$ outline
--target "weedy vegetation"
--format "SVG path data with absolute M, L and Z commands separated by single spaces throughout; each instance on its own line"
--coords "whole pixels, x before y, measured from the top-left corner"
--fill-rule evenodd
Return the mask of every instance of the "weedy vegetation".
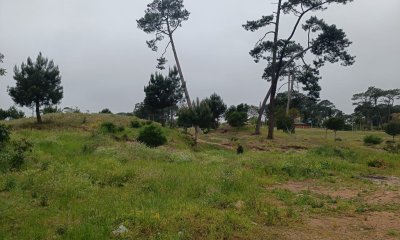
M 332 229 L 321 229 L 311 224 L 313 219 L 340 219 L 345 216 L 353 216 L 355 220 L 368 218 L 374 214 L 393 214 L 395 221 L 400 211 L 400 203 L 393 200 L 374 201 L 374 196 L 384 191 L 395 199 L 399 191 L 400 155 L 383 150 L 384 146 L 369 147 L 364 145 L 365 132 L 340 132 L 343 142 L 336 142 L 333 137 L 325 138 L 325 130 L 307 129 L 298 129 L 295 134 L 278 133 L 275 141 L 267 141 L 262 137 L 252 135 L 253 125 L 239 129 L 222 126 L 223 130 L 211 130 L 207 135 L 200 135 L 198 145 L 193 147 L 188 133 L 178 129 L 163 128 L 153 123 L 149 125 L 137 118 L 104 114 L 47 114 L 43 116 L 43 124 L 36 124 L 34 119 L 22 119 L 7 122 L 10 138 L 1 150 L 0 197 L 0 239 L 7 239 L 284 239 L 293 234 L 303 234 L 333 236 L 338 233 Z M 399 229 L 389 224 L 387 228 L 364 231 L 352 228 L 347 232 L 356 238 L 375 236 L 396 237 Z M 151 149 L 137 139 L 148 133 L 161 135 Z M 385 140 L 390 140 L 390 136 L 377 132 L 373 134 Z M 122 225 L 129 231 L 121 233 L 112 233 Z M 164 145 L 156 147 L 160 138 Z M 376 184 L 377 180 L 385 184 Z

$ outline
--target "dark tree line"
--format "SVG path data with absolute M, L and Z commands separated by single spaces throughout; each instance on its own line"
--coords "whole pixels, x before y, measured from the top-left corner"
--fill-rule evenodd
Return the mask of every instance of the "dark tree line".
M 400 89 L 395 89 L 383 90 L 379 88 L 373 87 L 369 87 L 365 92 L 354 94 L 352 100 L 355 107 L 354 116 L 360 128 L 373 129 L 375 128 L 382 129 L 383 125 L 384 125 L 391 121 L 391 117 L 393 113 L 400 113 L 400 105 L 395 105 L 395 101 L 400 98 Z
M 307 124 L 311 127 L 322 127 L 324 121 L 330 118 L 335 117 L 343 117 L 344 113 L 338 109 L 336 107 L 333 103 L 328 100 L 316 100 L 309 96 L 299 92 L 293 90 L 291 101 L 290 109 L 295 109 L 298 113 L 296 117 L 300 118 L 303 123 Z M 287 105 L 287 99 L 288 92 L 284 92 L 282 93 L 278 93 L 276 97 L 276 106 L 277 112 L 285 112 Z

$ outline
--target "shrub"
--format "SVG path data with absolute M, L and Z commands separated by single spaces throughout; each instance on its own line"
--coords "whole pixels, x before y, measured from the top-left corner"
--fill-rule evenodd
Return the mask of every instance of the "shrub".
M 104 124 L 103 122 L 100 128 L 102 132 L 107 133 L 116 133 L 118 129 L 116 125 L 110 122 L 105 122 Z
M 25 154 L 26 152 L 30 152 L 31 151 L 33 146 L 32 143 L 31 143 L 25 139 L 21 139 L 21 140 L 13 142 L 14 156 L 11 158 L 10 167 L 12 170 L 20 170 L 20 169 L 25 162 L 26 157 Z
M 19 111 L 14 105 L 7 110 L 0 109 L 0 120 L 4 120 L 8 118 L 9 119 L 17 119 L 24 118 L 25 116 L 24 111 L 23 113 L 20 109 Z
M 3 191 L 9 192 L 16 187 L 16 180 L 13 178 L 7 178 L 3 188 Z
M 237 111 L 233 112 L 227 116 L 227 121 L 230 126 L 235 127 L 241 127 L 245 126 L 247 119 L 247 114 L 243 112 L 240 112 Z
M 110 110 L 107 108 L 106 108 L 102 110 L 98 113 L 103 114 L 112 114 L 111 110 Z
M 62 111 L 63 110 L 56 107 L 58 106 L 45 106 L 42 111 L 44 115 L 45 114 L 57 113 L 61 113 Z
M 136 129 L 141 128 L 142 124 L 137 120 L 133 120 L 132 122 L 131 120 L 131 128 L 135 128 Z
M 10 137 L 10 132 L 9 128 L 5 125 L 4 124 L 0 124 L 0 145 L 3 145 L 9 141 Z
M 242 145 L 239 145 L 237 149 L 237 154 L 243 154 L 244 153 L 244 149 Z
M 5 148 L 5 150 L 0 152 L 0 172 L 6 172 L 12 170 L 20 170 L 26 159 L 26 152 L 30 152 L 32 148 L 33 145 L 25 139 L 20 139 L 22 140 L 12 142 L 9 147 Z
M 157 147 L 163 145 L 167 142 L 167 140 L 161 128 L 155 125 L 148 125 L 141 130 L 137 139 L 138 141 L 143 143 L 149 147 Z
M 369 135 L 364 138 L 364 143 L 368 145 L 378 145 L 382 143 L 383 141 L 383 139 L 377 136 L 373 135 Z
M 385 167 L 386 164 L 384 160 L 372 160 L 367 163 L 369 167 L 377 168 L 381 168 Z
M 237 106 L 232 106 L 227 110 L 225 114 L 225 118 L 230 126 L 235 127 L 241 127 L 245 126 L 247 121 L 248 121 L 248 114 L 249 106 L 246 104 L 241 104 Z

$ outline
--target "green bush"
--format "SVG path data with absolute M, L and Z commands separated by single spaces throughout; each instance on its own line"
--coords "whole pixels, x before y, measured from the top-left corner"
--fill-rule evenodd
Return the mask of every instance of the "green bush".
M 105 122 L 104 124 L 103 122 L 100 128 L 102 132 L 107 133 L 116 133 L 118 131 L 118 127 L 114 124 L 110 122 Z
M 248 114 L 249 106 L 246 104 L 241 104 L 237 106 L 232 106 L 227 110 L 225 114 L 225 118 L 229 125 L 237 128 L 245 126 L 248 120 Z
M 10 137 L 10 132 L 9 128 L 5 125 L 4 124 L 0 124 L 0 145 L 3 145 L 9 141 Z
M 13 170 L 20 170 L 22 166 L 25 162 L 26 156 L 26 152 L 30 152 L 31 151 L 33 146 L 31 142 L 30 142 L 25 139 L 20 139 L 22 140 L 16 141 L 12 143 L 14 152 L 12 159 L 11 157 L 10 168 Z
M 63 110 L 56 107 L 58 106 L 45 106 L 42 111 L 43 114 L 59 113 L 63 112 L 61 111 Z
M 137 129 L 142 127 L 142 125 L 138 120 L 135 120 L 131 121 L 131 128 L 133 128 Z
M 367 163 L 367 164 L 369 167 L 376 168 L 382 168 L 386 166 L 386 164 L 384 160 L 372 160 Z
M 157 147 L 163 145 L 167 142 L 167 140 L 161 128 L 155 125 L 148 125 L 141 130 L 137 139 L 138 141 L 143 143 L 149 147 Z
M 247 119 L 247 114 L 243 112 L 239 112 L 235 111 L 236 112 L 233 112 L 227 116 L 227 121 L 230 126 L 235 127 L 241 127 L 245 126 Z
M 368 145 L 378 145 L 382 143 L 383 141 L 383 139 L 377 136 L 373 135 L 369 135 L 364 138 L 364 143 Z
M 12 170 L 16 171 L 20 170 L 23 164 L 25 163 L 26 159 L 26 153 L 31 151 L 33 146 L 30 142 L 25 139 L 22 139 L 18 141 L 14 141 L 5 148 L 4 150 L 0 152 L 0 172 L 6 172 Z
M 2 190 L 8 192 L 9 192 L 16 187 L 17 183 L 16 185 L 16 180 L 13 178 L 7 178 L 3 188 Z
M 239 145 L 237 148 L 237 154 L 244 154 L 244 149 L 242 145 Z
M 112 114 L 112 112 L 107 108 L 106 108 L 102 110 L 98 113 L 103 114 Z

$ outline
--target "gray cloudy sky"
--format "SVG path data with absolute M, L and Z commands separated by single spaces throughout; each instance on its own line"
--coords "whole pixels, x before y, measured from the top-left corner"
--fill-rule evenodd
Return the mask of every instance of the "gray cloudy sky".
M 6 108 L 13 104 L 6 91 L 7 86 L 13 85 L 12 69 L 15 64 L 20 65 L 29 56 L 36 57 L 39 51 L 53 60 L 60 67 L 65 94 L 61 106 L 77 106 L 83 111 L 89 110 L 95 112 L 107 107 L 115 112 L 132 111 L 135 103 L 142 101 L 144 96 L 143 87 L 148 81 L 150 74 L 155 71 L 156 59 L 160 55 L 147 48 L 145 41 L 152 38 L 136 28 L 136 20 L 144 15 L 144 11 L 149 0 L 0 0 L 0 52 L 5 55 L 4 67 L 8 70 L 7 76 L 0 79 L 0 108 Z M 185 6 L 191 13 L 190 18 L 176 34 L 176 43 L 191 96 L 203 98 L 214 92 L 220 94 L 229 105 L 244 102 L 256 105 L 261 101 L 268 87 L 267 83 L 261 79 L 264 63 L 255 64 L 248 53 L 261 34 L 244 31 L 241 26 L 247 20 L 256 19 L 263 15 L 270 15 L 275 7 L 270 0 L 185 0 Z M 332 7 L 321 15 L 329 23 L 334 23 L 345 30 L 348 36 L 353 42 L 350 52 L 358 57 L 355 66 L 345 68 L 338 65 L 327 64 L 322 71 L 322 98 L 331 100 L 339 108 L 349 113 L 353 110 L 351 99 L 353 93 L 364 91 L 369 86 L 374 85 L 383 88 L 400 88 L 400 62 L 398 58 L 400 54 L 400 27 L 400 0 L 356 0 L 349 5 Z M 285 17 L 284 24 L 293 24 L 294 19 Z M 289 28 L 283 28 L 282 33 L 284 37 L 288 34 Z M 173 59 L 169 56 L 169 64 L 173 64 Z M 298 40 L 303 40 L 300 33 Z

